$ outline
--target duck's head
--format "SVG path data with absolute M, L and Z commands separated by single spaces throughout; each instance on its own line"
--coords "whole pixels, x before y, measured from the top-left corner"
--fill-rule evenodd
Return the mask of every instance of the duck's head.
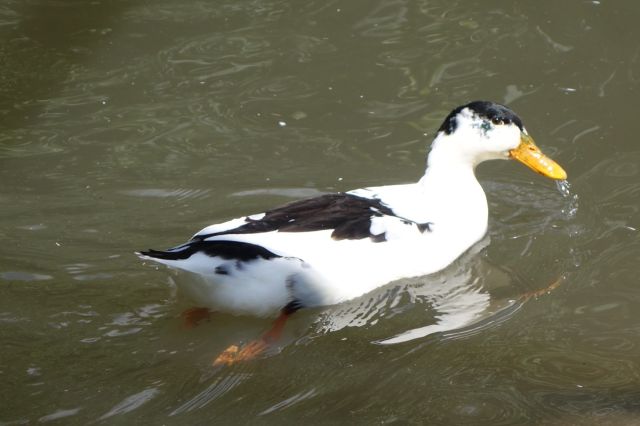
M 432 155 L 436 146 L 441 150 L 474 167 L 483 161 L 493 159 L 516 159 L 542 175 L 555 179 L 564 180 L 567 176 L 566 172 L 555 162 L 542 153 L 526 130 L 520 118 L 510 109 L 502 105 L 488 101 L 475 101 L 455 109 L 446 117 L 437 134 L 432 151 Z

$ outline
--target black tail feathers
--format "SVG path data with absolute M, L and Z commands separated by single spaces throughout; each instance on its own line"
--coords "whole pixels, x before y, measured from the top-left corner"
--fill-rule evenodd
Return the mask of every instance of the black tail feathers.
M 164 260 L 182 260 L 187 259 L 196 253 L 200 252 L 212 257 L 217 257 L 242 261 L 248 261 L 260 258 L 265 259 L 276 258 L 280 256 L 261 246 L 243 242 L 222 240 L 206 241 L 202 241 L 194 240 L 183 245 L 169 249 L 165 251 L 160 251 L 151 249 L 138 252 L 141 255 Z
M 162 251 L 151 249 L 147 250 L 140 250 L 137 254 L 153 258 L 167 260 L 176 260 L 185 259 L 189 257 L 191 253 L 180 252 L 166 251 Z

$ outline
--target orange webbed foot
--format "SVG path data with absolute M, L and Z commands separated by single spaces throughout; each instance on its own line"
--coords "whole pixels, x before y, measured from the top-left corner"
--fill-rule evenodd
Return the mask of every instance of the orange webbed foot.
M 229 366 L 235 363 L 239 362 L 252 360 L 263 354 L 269 347 L 280 339 L 285 323 L 292 312 L 288 310 L 284 309 L 275 321 L 272 326 L 260 339 L 252 341 L 241 347 L 237 345 L 231 345 L 220 354 L 213 362 L 213 366 L 217 366 L 224 365 Z
M 232 365 L 238 362 L 249 361 L 255 359 L 266 351 L 269 346 L 269 344 L 263 340 L 259 339 L 251 342 L 241 347 L 237 345 L 231 345 L 220 354 L 213 362 L 213 366 L 225 365 L 228 366 Z

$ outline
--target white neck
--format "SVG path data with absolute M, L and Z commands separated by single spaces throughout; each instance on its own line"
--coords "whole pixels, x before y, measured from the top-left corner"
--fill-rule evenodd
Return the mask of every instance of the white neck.
M 473 234 L 473 238 L 481 238 L 486 231 L 488 216 L 488 208 L 485 194 L 475 176 L 474 170 L 477 163 L 474 157 L 466 155 L 456 148 L 455 141 L 451 140 L 451 136 L 440 134 L 434 141 L 428 157 L 426 172 L 418 184 L 422 187 L 429 212 L 429 216 L 433 218 L 434 228 L 458 229 L 461 233 L 465 232 Z

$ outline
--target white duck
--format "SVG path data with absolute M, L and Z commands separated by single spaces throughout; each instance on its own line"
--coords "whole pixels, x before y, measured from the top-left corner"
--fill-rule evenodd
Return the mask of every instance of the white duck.
M 184 284 L 185 289 L 195 301 L 208 309 L 265 316 L 281 311 L 281 319 L 301 308 L 334 304 L 359 296 L 396 279 L 427 275 L 443 269 L 486 234 L 488 219 L 488 208 L 485 194 L 474 173 L 475 167 L 485 160 L 515 158 L 542 175 L 555 179 L 566 179 L 566 172 L 538 149 L 517 115 L 507 107 L 488 101 L 477 101 L 455 108 L 445 119 L 432 143 L 424 176 L 416 183 L 365 188 L 297 201 L 257 214 L 209 226 L 200 231 L 187 243 L 165 251 L 148 250 L 139 252 L 140 257 L 194 273 L 199 277 Z

